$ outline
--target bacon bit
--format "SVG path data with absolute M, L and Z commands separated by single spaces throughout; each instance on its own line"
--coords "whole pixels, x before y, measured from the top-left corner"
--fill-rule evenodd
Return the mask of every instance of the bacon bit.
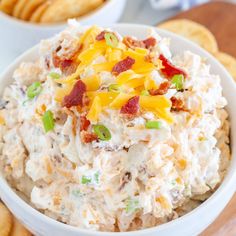
M 85 117 L 87 116 L 80 116 L 80 131 L 87 131 L 88 128 L 90 124 L 90 121 Z
M 115 65 L 112 69 L 112 71 L 115 75 L 119 75 L 121 73 L 130 69 L 131 69 L 132 66 L 135 62 L 136 61 L 132 58 L 128 56 L 129 57 L 127 57 L 121 61 L 120 61 L 116 64 Z
M 144 48 L 145 48 L 145 44 L 141 41 L 135 39 L 131 37 L 124 37 L 123 39 L 123 43 L 128 47 L 133 49 L 137 47 Z
M 98 140 L 98 136 L 96 134 L 85 131 L 81 131 L 80 136 L 81 134 L 81 141 L 84 143 L 90 143 L 94 141 L 97 141 Z
M 178 111 L 185 110 L 184 108 L 184 104 L 182 100 L 177 98 L 173 96 L 174 97 L 170 97 L 172 98 L 170 99 L 172 103 L 172 105 L 171 109 L 175 111 Z
M 153 57 L 153 56 L 149 54 L 145 56 L 144 59 L 147 63 L 148 62 L 152 63 L 154 58 Z
M 162 64 L 164 68 L 161 69 L 161 72 L 169 79 L 171 79 L 174 75 L 178 74 L 182 74 L 186 79 L 187 75 L 186 72 L 176 67 L 166 58 L 161 54 L 159 58 L 162 62 Z
M 155 46 L 156 44 L 157 43 L 155 38 L 154 37 L 150 37 L 142 41 L 144 44 L 146 49 L 148 49 Z
M 56 53 L 57 52 L 53 52 L 52 58 L 53 62 L 53 64 L 56 68 L 60 68 L 62 72 L 66 75 L 69 75 L 76 71 L 77 66 L 74 62 L 73 60 L 69 59 L 63 59 L 59 57 Z
M 130 98 L 126 104 L 122 106 L 120 113 L 125 114 L 132 115 L 136 115 L 138 113 L 139 109 L 139 96 L 135 96 L 131 98 Z
M 96 36 L 96 40 L 99 41 L 106 39 L 105 38 L 104 36 L 106 35 L 104 34 L 108 32 L 105 30 L 101 32 Z
M 65 96 L 62 103 L 62 106 L 65 107 L 69 108 L 73 106 L 80 106 L 82 107 L 84 103 L 83 102 L 83 98 L 86 91 L 86 86 L 83 81 L 79 80 L 75 83 L 75 84 L 72 90 L 69 95 Z
M 65 59 L 61 61 L 60 66 L 61 67 L 64 69 L 71 66 L 73 62 L 71 59 Z
M 53 52 L 52 54 L 52 58 L 53 64 L 56 68 L 59 68 L 61 63 L 61 59 L 60 58 L 56 53 L 57 52 Z
M 84 96 L 83 97 L 83 104 L 86 106 L 88 106 L 90 101 L 89 97 L 86 95 Z
M 172 84 L 168 81 L 164 81 L 166 82 L 161 83 L 158 89 L 154 90 L 156 89 L 153 89 L 149 90 L 150 95 L 154 96 L 157 95 L 163 95 L 167 93 L 169 88 L 171 85 Z
M 156 39 L 154 37 L 150 37 L 144 40 L 137 40 L 131 37 L 124 37 L 123 39 L 123 43 L 128 47 L 133 49 L 137 47 L 144 48 L 148 49 L 156 45 Z

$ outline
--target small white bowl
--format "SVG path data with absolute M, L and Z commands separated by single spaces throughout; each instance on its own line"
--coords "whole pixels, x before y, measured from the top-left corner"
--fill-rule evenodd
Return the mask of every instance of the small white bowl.
M 0 29 L 1 35 L 0 42 L 0 51 L 2 57 L 9 61 L 29 48 L 40 42 L 40 40 L 46 38 L 50 37 L 64 29 L 67 25 L 66 22 L 62 23 L 47 24 L 43 25 L 31 23 L 17 19 L 6 14 L 0 11 Z M 117 22 L 121 16 L 123 12 L 126 2 L 126 0 L 107 0 L 103 5 L 85 15 L 80 17 L 77 19 L 81 25 L 90 25 L 97 24 L 99 25 L 112 24 Z
M 230 166 L 223 182 L 213 195 L 198 207 L 184 216 L 172 221 L 159 226 L 148 229 L 137 231 L 120 233 L 100 232 L 85 230 L 70 226 L 56 221 L 44 215 L 25 203 L 22 199 L 18 197 L 4 179 L 0 175 L 0 196 L 5 203 L 18 219 L 37 236 L 49 236 L 53 235 L 60 236 L 64 236 L 68 235 L 73 236 L 111 236 L 115 235 L 120 236 L 156 236 L 190 236 L 197 235 L 205 229 L 209 224 L 213 222 L 229 201 L 236 189 L 236 117 L 236 101 L 235 97 L 236 91 L 236 85 L 232 78 L 222 65 L 212 56 L 195 44 L 183 38 L 172 33 L 154 28 L 162 37 L 167 37 L 171 39 L 171 50 L 174 54 L 179 53 L 185 49 L 193 52 L 207 59 L 211 67 L 211 73 L 219 74 L 222 79 L 222 83 L 224 95 L 228 101 L 227 109 L 230 117 L 231 133 L 231 144 L 232 160 Z M 3 89 L 12 82 L 12 75 L 15 68 L 17 68 L 22 61 L 31 61 L 37 58 L 37 54 L 38 45 L 25 53 L 14 62 L 12 64 L 0 78 L 0 93 L 2 93 Z M 142 25 L 122 24 L 118 24 L 110 27 L 124 35 L 133 35 L 139 38 L 144 38 L 150 27 Z

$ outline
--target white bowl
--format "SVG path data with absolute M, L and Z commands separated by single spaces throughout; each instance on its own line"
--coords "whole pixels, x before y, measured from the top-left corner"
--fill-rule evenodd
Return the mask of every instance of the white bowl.
M 0 11 L 0 30 L 1 34 L 0 41 L 0 49 L 2 60 L 0 57 L 0 70 L 1 68 L 1 64 L 6 64 L 3 62 L 7 61 L 8 62 L 12 60 L 18 55 L 22 53 L 27 49 L 31 47 L 40 42 L 41 39 L 47 38 L 52 36 L 56 33 L 59 32 L 65 28 L 67 24 L 66 23 L 48 24 L 43 25 L 35 24 L 24 21 L 19 20 L 8 15 Z M 118 21 L 122 14 L 127 0 L 106 0 L 108 1 L 96 9 L 85 15 L 78 18 L 77 20 L 83 25 L 94 25 L 92 24 L 104 25 L 108 23 L 112 24 Z
M 194 210 L 182 217 L 162 225 L 148 229 L 133 232 L 115 233 L 96 232 L 81 229 L 60 223 L 42 214 L 28 205 L 20 198 L 13 191 L 2 177 L 0 177 L 0 196 L 5 203 L 17 218 L 37 236 L 49 236 L 53 235 L 62 236 L 68 235 L 73 236 L 83 235 L 84 236 L 110 236 L 114 235 L 125 236 L 132 236 L 130 235 L 143 236 L 191 236 L 196 235 L 203 231 L 219 214 L 230 200 L 236 189 L 236 118 L 236 101 L 235 97 L 236 91 L 236 86 L 232 78 L 220 63 L 211 55 L 193 43 L 183 38 L 172 33 L 154 28 L 161 36 L 171 38 L 172 42 L 171 47 L 172 53 L 180 53 L 184 49 L 189 50 L 207 59 L 211 67 L 211 72 L 221 76 L 224 95 L 227 99 L 229 103 L 227 107 L 230 116 L 231 126 L 231 143 L 232 159 L 230 167 L 223 182 L 214 194 L 207 200 Z M 0 78 L 0 92 L 2 93 L 4 87 L 11 83 L 13 71 L 23 61 L 30 61 L 37 58 L 37 54 L 38 45 L 25 53 L 14 62 L 12 64 Z M 122 24 L 118 24 L 110 27 L 124 35 L 133 35 L 143 39 L 147 31 L 150 27 L 142 25 Z

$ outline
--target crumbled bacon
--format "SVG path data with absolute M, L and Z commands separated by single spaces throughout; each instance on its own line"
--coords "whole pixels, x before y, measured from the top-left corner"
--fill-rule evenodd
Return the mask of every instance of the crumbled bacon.
M 69 95 L 65 96 L 62 103 L 62 106 L 69 108 L 73 106 L 80 106 L 82 107 L 84 105 L 83 100 L 86 90 L 86 86 L 83 81 L 79 80 L 75 83 L 75 84 L 72 90 Z
M 97 141 L 98 139 L 97 135 L 96 134 L 85 131 L 81 131 L 80 136 L 81 134 L 81 141 L 84 143 L 90 143 L 94 141 Z
M 90 121 L 85 117 L 87 116 L 80 116 L 80 131 L 87 131 L 90 124 Z
M 148 49 L 155 46 L 156 44 L 157 43 L 155 38 L 154 37 L 150 37 L 142 41 L 144 44 L 146 49 Z
M 53 62 L 53 64 L 56 68 L 60 68 L 62 72 L 66 75 L 72 74 L 76 70 L 77 66 L 74 62 L 73 60 L 69 59 L 64 59 L 60 58 L 54 51 L 52 58 Z
M 172 103 L 172 105 L 171 109 L 175 111 L 178 111 L 185 110 L 184 108 L 184 104 L 182 100 L 177 98 L 173 96 L 174 97 L 170 97 L 172 98 L 170 99 Z
M 131 37 L 124 37 L 123 39 L 123 43 L 128 47 L 133 49 L 137 47 L 144 48 L 145 46 L 145 44 L 141 41 L 135 39 Z
M 125 105 L 122 106 L 120 113 L 130 115 L 136 115 L 138 113 L 139 109 L 139 96 L 135 96 L 131 98 L 130 98 Z
M 59 68 L 61 63 L 61 58 L 55 53 L 57 52 L 53 52 L 52 55 L 52 59 L 53 65 L 57 68 Z
M 149 90 L 150 95 L 154 96 L 157 95 L 163 95 L 167 93 L 169 88 L 171 85 L 172 84 L 168 81 L 164 81 L 166 82 L 161 83 L 158 89 L 153 89 Z
M 136 61 L 132 58 L 128 56 L 129 57 L 127 57 L 121 61 L 120 60 L 117 64 L 116 63 L 112 69 L 112 72 L 116 75 L 118 75 L 123 72 L 127 70 L 131 69 L 132 66 L 135 62 Z
M 123 43 L 128 47 L 133 49 L 137 47 L 141 48 L 145 48 L 148 49 L 155 46 L 156 44 L 156 39 L 154 37 L 150 37 L 144 40 L 138 40 L 131 37 L 124 37 L 123 39 Z
M 185 77 L 187 77 L 187 76 L 186 72 L 181 69 L 178 68 L 173 65 L 168 59 L 164 57 L 165 56 L 161 54 L 159 57 L 159 58 L 162 62 L 162 64 L 164 68 L 161 69 L 161 72 L 169 79 L 171 79 L 174 75 L 181 74 Z
M 104 40 L 105 33 L 107 33 L 107 31 L 105 30 L 101 32 L 96 36 L 96 40 L 99 41 Z

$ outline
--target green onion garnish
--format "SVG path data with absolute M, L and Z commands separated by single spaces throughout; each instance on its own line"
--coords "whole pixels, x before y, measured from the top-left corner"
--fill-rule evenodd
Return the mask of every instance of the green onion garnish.
M 111 134 L 109 130 L 103 125 L 94 125 L 93 128 L 95 134 L 97 134 L 97 135 L 100 140 L 107 141 L 111 139 Z
M 108 87 L 108 91 L 113 92 L 120 92 L 121 90 L 121 86 L 117 84 L 112 84 Z
M 100 175 L 98 171 L 94 174 L 94 179 L 97 184 L 99 183 L 99 175 Z
M 47 132 L 54 129 L 54 127 L 55 123 L 54 125 L 53 113 L 49 110 L 45 112 L 42 118 L 43 123 L 45 131 L 46 132 Z
M 161 127 L 161 122 L 159 121 L 147 121 L 145 125 L 146 128 L 149 129 L 160 129 Z
M 171 80 L 172 84 L 174 84 L 177 90 L 181 90 L 183 89 L 184 77 L 182 74 L 177 74 L 179 75 L 174 75 Z
M 47 75 L 53 79 L 60 79 L 61 75 L 59 73 L 53 72 L 51 72 Z
M 39 95 L 42 90 L 41 82 L 37 81 L 38 82 L 35 82 L 28 87 L 26 92 L 27 96 L 29 99 L 33 99 L 35 96 Z
M 125 209 L 126 213 L 130 213 L 135 211 L 138 210 L 139 201 L 137 199 L 133 199 L 129 198 L 127 200 L 126 207 Z
M 91 178 L 88 177 L 83 175 L 81 181 L 82 184 L 87 184 L 91 183 Z
M 150 94 L 148 90 L 142 90 L 140 94 L 142 96 L 149 96 Z
M 105 33 L 104 37 L 107 45 L 114 48 L 117 47 L 118 43 L 118 40 L 116 36 L 112 33 Z
M 106 126 L 102 125 L 94 125 L 93 128 L 94 133 L 97 135 L 100 140 L 107 141 L 111 139 L 111 134 L 109 130 Z

